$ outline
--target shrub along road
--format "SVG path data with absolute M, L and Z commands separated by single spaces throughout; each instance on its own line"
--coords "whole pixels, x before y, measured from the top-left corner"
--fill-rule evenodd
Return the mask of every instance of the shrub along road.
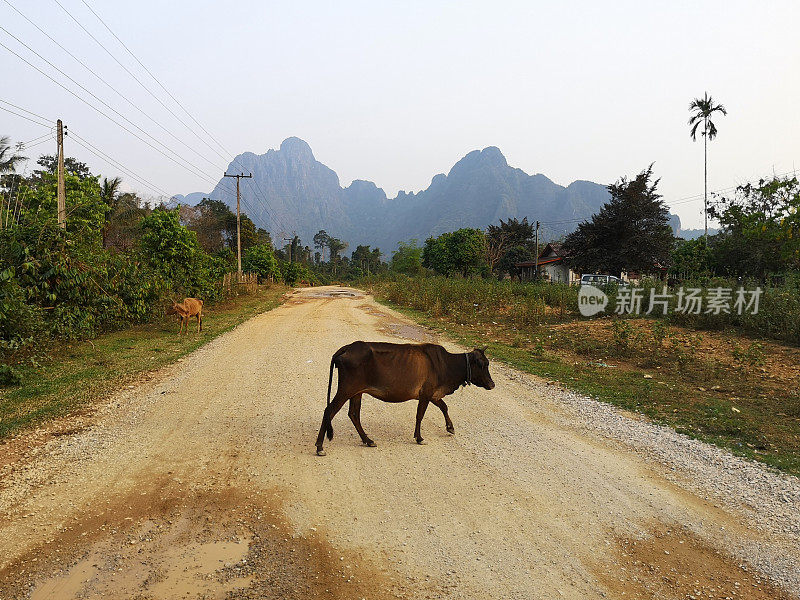
M 338 347 L 357 339 L 397 341 L 399 336 L 428 341 L 433 335 L 355 291 L 318 288 L 299 291 L 281 307 L 255 317 L 137 387 L 122 390 L 81 429 L 31 446 L 32 432 L 0 445 L 0 598 L 486 598 L 619 598 L 754 598 L 789 598 L 800 592 L 800 486 L 795 478 L 775 474 L 762 467 L 497 364 L 492 366 L 496 389 L 463 388 L 447 399 L 457 435 L 446 434 L 440 412 L 430 408 L 422 425 L 428 445 L 418 447 L 412 438 L 415 404 L 389 405 L 365 397 L 361 420 L 378 448 L 363 447 L 344 410 L 334 419 L 335 439 L 327 443 L 328 457 L 315 457 L 313 444 L 324 407 L 329 358 Z

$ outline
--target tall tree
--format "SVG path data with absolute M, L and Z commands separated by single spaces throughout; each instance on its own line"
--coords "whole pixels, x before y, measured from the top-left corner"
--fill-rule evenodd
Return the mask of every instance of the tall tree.
M 323 261 L 324 259 L 324 250 L 328 245 L 330 237 L 325 230 L 321 230 L 313 236 L 314 247 L 320 250 Z
M 690 134 L 693 141 L 696 141 L 696 136 L 701 123 L 703 127 L 701 133 L 704 140 L 704 209 L 705 231 L 704 235 L 707 239 L 708 231 L 708 193 L 707 189 L 708 185 L 707 168 L 707 151 L 708 141 L 713 140 L 717 134 L 717 129 L 711 118 L 717 112 L 727 116 L 727 112 L 723 105 L 717 104 L 706 91 L 703 98 L 696 98 L 690 103 L 689 110 L 693 112 L 688 124 L 691 126 Z
M 290 245 L 290 262 L 302 262 L 302 249 L 303 249 L 301 240 L 298 235 L 294 235 L 291 240 Z
M 219 252 L 226 246 L 231 234 L 235 235 L 235 215 L 224 202 L 204 197 L 192 213 L 192 219 L 187 223 L 187 227 L 197 232 L 199 242 L 205 251 L 211 253 Z M 232 243 L 235 247 L 235 237 Z
M 348 247 L 348 243 L 344 242 L 337 238 L 329 237 L 328 240 L 328 246 L 330 255 L 329 260 L 333 262 L 339 258 L 340 253 L 344 251 Z
M 486 235 L 487 259 L 490 267 L 497 276 L 502 277 L 508 272 L 513 276 L 520 274 L 515 264 L 528 260 L 533 260 L 538 252 L 534 238 L 535 226 L 527 221 L 527 216 L 520 221 L 515 218 L 510 218 L 506 221 L 500 220 L 500 225 L 490 225 L 487 229 Z
M 669 212 L 656 190 L 659 180 L 652 181 L 652 164 L 629 182 L 624 176 L 618 183 L 607 186 L 612 199 L 589 221 L 581 223 L 576 230 L 565 238 L 563 248 L 576 270 L 586 273 L 597 272 L 607 272 L 619 275 L 624 271 L 652 272 L 655 267 L 667 267 L 670 263 L 674 240 L 669 221 Z
M 509 218 L 506 222 L 501 219 L 499 225 L 489 225 L 486 232 L 487 258 L 490 268 L 494 271 L 495 267 L 510 249 L 519 246 L 533 248 L 534 244 L 534 225 L 529 223 L 526 216 L 521 222 L 515 218 Z

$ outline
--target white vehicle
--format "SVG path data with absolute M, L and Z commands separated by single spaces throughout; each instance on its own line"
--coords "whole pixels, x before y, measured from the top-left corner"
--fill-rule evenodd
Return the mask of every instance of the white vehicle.
M 601 274 L 585 274 L 581 276 L 580 285 L 591 285 L 595 286 L 616 285 L 622 287 L 627 287 L 628 283 L 614 276 Z

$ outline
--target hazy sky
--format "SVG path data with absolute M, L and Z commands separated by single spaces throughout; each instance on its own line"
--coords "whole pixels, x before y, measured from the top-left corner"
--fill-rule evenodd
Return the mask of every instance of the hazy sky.
M 665 200 L 689 227 L 702 225 L 703 148 L 688 137 L 688 102 L 707 90 L 730 111 L 717 120 L 719 134 L 709 150 L 709 186 L 713 191 L 773 172 L 784 173 L 800 167 L 800 48 L 797 35 L 800 1 L 647 2 L 411 2 L 348 1 L 326 2 L 87 0 L 114 31 L 204 127 L 229 151 L 224 160 L 205 146 L 92 41 L 53 0 L 0 0 L 0 24 L 126 117 L 202 169 L 208 178 L 217 180 L 231 156 L 247 150 L 262 154 L 292 134 L 308 141 L 318 159 L 336 171 L 345 186 L 354 178 L 373 180 L 389 194 L 426 188 L 434 174 L 446 171 L 469 150 L 498 145 L 512 166 L 544 174 L 563 186 L 579 178 L 605 183 L 637 173 L 653 161 Z M 0 47 L 0 98 L 50 119 L 60 118 L 77 134 L 170 194 L 211 190 L 213 184 L 166 159 Z M 180 117 L 206 137 L 109 34 L 80 0 L 57 0 Z M 98 80 L 11 9 L 11 2 L 135 105 L 185 143 L 179 143 Z M 0 30 L 0 41 L 134 131 L 130 126 Z M 47 129 L 0 110 L 0 133 L 25 142 L 47 133 Z M 67 153 L 88 162 L 95 171 L 111 177 L 119 172 L 67 139 Z M 28 155 L 51 150 L 52 141 L 29 149 Z M 126 178 L 136 190 L 153 193 Z

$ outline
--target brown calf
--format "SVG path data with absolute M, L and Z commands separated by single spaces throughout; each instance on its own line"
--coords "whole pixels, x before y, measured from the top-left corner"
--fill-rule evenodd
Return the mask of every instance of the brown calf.
M 323 443 L 326 433 L 329 440 L 333 438 L 332 419 L 349 399 L 349 416 L 364 444 L 372 447 L 376 444 L 365 434 L 360 421 L 361 395 L 365 393 L 386 402 L 402 402 L 414 399 L 419 399 L 414 436 L 418 444 L 423 444 L 420 428 L 428 404 L 432 403 L 443 412 L 447 432 L 454 433 L 454 428 L 448 414 L 448 407 L 442 399 L 463 385 L 474 384 L 491 391 L 495 385 L 489 373 L 485 349 L 475 349 L 471 352 L 452 354 L 437 344 L 402 344 L 358 341 L 341 348 L 331 358 L 327 403 L 316 443 L 317 454 L 324 457 Z M 332 402 L 330 398 L 334 366 L 338 371 L 338 388 Z
M 178 314 L 180 321 L 179 336 L 183 329 L 184 323 L 186 324 L 186 333 L 188 333 L 188 323 L 190 318 L 196 316 L 197 320 L 197 332 L 202 331 L 202 315 L 203 301 L 195 298 L 185 298 L 183 303 L 173 303 L 173 306 L 168 310 L 168 314 Z

